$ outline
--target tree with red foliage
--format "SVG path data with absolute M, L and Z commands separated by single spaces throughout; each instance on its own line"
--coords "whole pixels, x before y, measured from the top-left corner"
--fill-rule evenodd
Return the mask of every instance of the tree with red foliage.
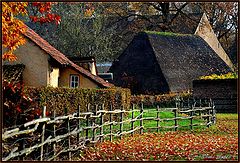
M 31 5 L 37 9 L 38 16 L 34 16 L 28 15 L 30 19 L 34 22 L 47 23 L 54 22 L 59 25 L 60 21 L 60 16 L 55 14 L 51 13 L 51 8 L 54 3 L 52 2 L 2 2 L 2 45 L 5 51 L 2 57 L 3 60 L 14 61 L 18 58 L 12 53 L 20 46 L 26 42 L 23 34 L 26 30 L 26 26 L 21 20 L 16 17 L 20 15 L 27 16 L 27 12 L 26 8 Z M 31 104 L 32 100 L 24 94 L 24 85 L 21 83 L 15 83 L 11 81 L 3 80 L 2 85 L 3 83 L 3 127 L 10 127 L 15 125 L 19 125 L 21 124 L 39 117 L 41 114 L 41 110 L 36 108 L 32 109 L 29 108 L 30 104 Z
M 25 40 L 23 35 L 22 34 L 26 31 L 26 27 L 24 23 L 19 19 L 16 17 L 20 15 L 25 16 L 29 16 L 29 17 L 33 22 L 37 22 L 44 23 L 54 22 L 57 24 L 59 24 L 61 20 L 60 16 L 55 14 L 51 13 L 51 9 L 54 2 L 3 2 L 2 5 L 2 45 L 5 49 L 3 50 L 6 50 L 3 55 L 1 59 L 6 60 L 13 61 L 17 59 L 15 55 L 13 53 L 17 48 L 25 43 Z M 30 5 L 37 9 L 36 10 L 37 14 L 38 12 L 38 16 L 34 16 L 30 15 L 27 14 L 27 10 L 26 8 Z

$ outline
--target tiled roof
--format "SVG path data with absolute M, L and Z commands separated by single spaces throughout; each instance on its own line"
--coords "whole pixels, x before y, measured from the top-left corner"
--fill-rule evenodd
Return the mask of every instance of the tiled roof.
M 23 64 L 18 64 L 14 65 L 3 65 L 3 79 L 9 81 L 13 82 L 14 83 L 22 82 L 23 76 L 23 74 L 22 74 L 25 67 Z
M 42 38 L 35 32 L 27 26 L 27 30 L 24 34 L 23 32 L 24 35 L 35 43 L 42 49 L 47 53 L 54 59 L 58 62 L 63 65 L 66 65 L 71 67 L 78 71 L 78 72 L 91 80 L 96 82 L 99 85 L 105 87 L 111 87 L 114 85 L 107 82 L 101 78 L 92 74 L 88 71 L 81 67 L 75 64 L 70 60 L 63 54 L 52 46 L 45 40 Z

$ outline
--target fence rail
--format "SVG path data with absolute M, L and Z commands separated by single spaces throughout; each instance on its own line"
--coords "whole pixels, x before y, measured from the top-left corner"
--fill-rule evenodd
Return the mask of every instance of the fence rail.
M 46 117 L 46 107 L 43 108 L 43 113 L 42 118 L 31 121 L 13 129 L 5 131 L 2 135 L 3 161 L 14 160 L 57 160 L 61 155 L 62 159 L 71 160 L 76 152 L 83 149 L 87 146 L 106 139 L 113 140 L 114 138 L 121 137 L 128 134 L 141 133 L 151 130 L 158 132 L 165 129 L 171 129 L 176 131 L 182 128 L 186 127 L 192 130 L 197 126 L 206 126 L 208 127 L 216 122 L 215 111 L 214 105 L 210 100 L 208 106 L 196 106 L 195 104 L 185 108 L 177 102 L 175 108 L 168 108 L 144 109 L 143 104 L 139 107 L 134 104 L 130 110 L 123 109 L 113 110 L 112 109 L 106 110 L 102 104 L 100 110 L 97 110 L 98 106 L 93 107 L 90 112 L 90 105 L 87 106 L 88 108 L 87 112 L 82 113 L 79 106 L 78 112 L 71 114 L 67 114 L 67 108 L 65 111 L 65 115 L 56 117 L 54 112 L 54 117 Z M 170 112 L 174 116 L 167 118 L 161 118 L 161 113 Z M 147 121 L 156 122 L 156 126 L 147 126 Z M 189 121 L 187 125 L 180 124 L 182 120 Z M 166 123 L 171 121 L 173 125 L 163 125 L 160 123 Z M 153 113 L 157 116 L 145 116 L 149 113 Z M 194 122 L 195 119 L 202 120 L 198 123 Z

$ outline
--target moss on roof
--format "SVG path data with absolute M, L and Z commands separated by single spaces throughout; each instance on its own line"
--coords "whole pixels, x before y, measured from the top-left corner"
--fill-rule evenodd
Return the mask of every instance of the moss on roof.
M 143 31 L 148 34 L 153 34 L 165 36 L 194 36 L 191 34 L 183 34 L 179 33 L 167 32 L 151 31 Z

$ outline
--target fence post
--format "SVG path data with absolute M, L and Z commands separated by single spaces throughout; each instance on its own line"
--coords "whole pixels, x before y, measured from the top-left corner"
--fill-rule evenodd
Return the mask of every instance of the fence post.
M 175 125 L 174 129 L 176 132 L 178 127 L 177 124 L 178 126 L 177 121 L 177 109 L 178 108 L 174 109 L 174 119 Z
M 132 120 L 134 119 L 134 110 L 135 106 L 136 105 L 132 104 L 132 118 L 131 116 Z M 133 120 L 131 123 L 131 130 L 134 130 L 134 122 Z M 134 132 L 134 131 L 131 133 L 133 136 Z
M 193 106 L 191 106 L 190 110 L 191 108 L 190 113 L 190 118 L 191 116 L 190 121 L 190 127 L 191 131 L 193 128 Z
M 216 124 L 216 110 L 214 104 L 214 102 L 210 103 L 213 105 L 211 105 L 212 109 L 212 114 L 213 124 Z
M 112 143 L 112 123 L 111 125 L 112 121 L 112 113 L 109 113 L 110 118 L 109 116 L 110 126 L 109 124 L 110 130 L 110 140 Z M 112 103 L 110 106 L 110 111 L 112 111 Z
M 210 127 L 211 119 L 211 109 L 208 109 L 208 113 L 207 124 L 208 122 L 207 127 L 209 128 Z
M 183 97 L 181 97 L 179 103 L 179 107 L 184 108 L 184 101 Z
M 213 103 L 211 98 L 210 97 L 209 103 L 209 107 L 213 106 Z
M 25 148 L 25 141 L 24 136 L 22 136 L 18 137 L 23 139 L 20 141 L 19 148 L 20 146 L 19 150 L 24 150 Z M 24 161 L 24 155 L 22 155 L 18 157 L 18 159 Z M 24 130 L 24 126 L 23 126 L 19 128 L 22 130 Z
M 100 140 L 102 143 L 103 139 L 103 135 L 102 137 L 103 133 L 103 125 L 102 127 L 103 123 L 103 117 L 104 113 L 103 112 L 99 113 L 101 114 L 100 117 L 100 127 L 101 125 L 100 130 Z M 100 110 L 104 110 L 104 104 L 102 104 L 102 109 Z
M 66 121 L 67 129 L 68 135 L 70 132 L 70 126 L 69 117 Z M 71 144 L 71 139 L 69 134 L 68 137 L 68 144 L 67 142 L 68 146 L 68 148 L 69 150 L 71 146 L 70 142 Z M 69 151 L 68 154 L 69 161 L 71 161 L 71 151 Z M 64 113 L 65 111 L 65 115 L 69 114 L 68 113 L 68 109 L 66 107 Z
M 144 133 L 143 132 L 143 103 L 141 103 L 140 114 L 141 114 L 140 117 L 140 134 Z
M 42 131 L 41 143 L 45 142 L 44 141 L 45 129 L 45 124 L 43 124 Z M 42 145 L 41 148 L 40 161 L 43 161 L 43 155 L 44 149 L 44 145 Z M 46 106 L 43 106 L 42 117 L 45 118 L 46 116 Z
M 78 120 L 78 129 L 80 130 L 80 129 L 81 127 L 81 121 L 80 116 L 81 108 L 79 104 L 78 107 L 78 114 L 77 115 L 79 119 Z M 81 131 L 78 132 L 80 133 L 77 134 L 77 138 L 79 144 L 80 143 L 81 135 Z
M 160 119 L 159 112 L 160 110 L 158 104 L 157 106 L 157 132 L 159 132 L 159 125 Z
M 183 99 L 181 98 L 177 98 L 175 102 L 176 108 L 181 108 L 182 107 L 183 109 Z
M 96 131 L 96 127 L 95 129 L 96 125 L 96 118 L 94 117 L 92 121 L 92 125 L 90 126 L 94 127 L 92 129 L 92 141 L 96 140 L 95 139 Z M 92 111 L 94 116 L 98 115 L 95 113 L 97 113 L 97 109 L 98 105 L 95 105 L 95 108 L 93 105 L 93 111 Z
M 86 127 L 90 127 L 89 126 L 89 119 L 90 115 L 88 114 L 86 116 Z M 88 102 L 87 107 L 87 114 L 89 112 L 90 108 L 90 104 Z M 88 143 L 88 128 L 86 130 L 86 140 Z
M 124 110 L 123 106 L 121 106 L 120 119 L 120 140 L 122 138 L 123 124 L 123 110 Z
M 174 111 L 174 118 L 175 116 L 174 121 L 175 124 L 174 131 L 177 131 L 178 127 L 177 118 L 177 110 L 181 111 L 179 110 L 182 110 L 179 108 L 183 107 L 183 98 L 181 101 L 180 97 L 176 102 L 176 109 Z
M 56 125 L 54 122 L 53 127 L 53 138 L 57 137 L 56 136 Z M 54 156 L 57 154 L 56 153 L 56 142 L 53 142 L 53 144 Z M 56 117 L 56 112 L 54 109 L 54 121 Z M 55 156 L 54 159 L 54 161 L 56 161 L 56 157 Z
M 204 110 L 202 111 L 200 110 L 198 111 L 199 113 L 200 118 L 202 118 L 202 112 L 204 116 Z M 197 101 L 196 102 L 197 104 Z

